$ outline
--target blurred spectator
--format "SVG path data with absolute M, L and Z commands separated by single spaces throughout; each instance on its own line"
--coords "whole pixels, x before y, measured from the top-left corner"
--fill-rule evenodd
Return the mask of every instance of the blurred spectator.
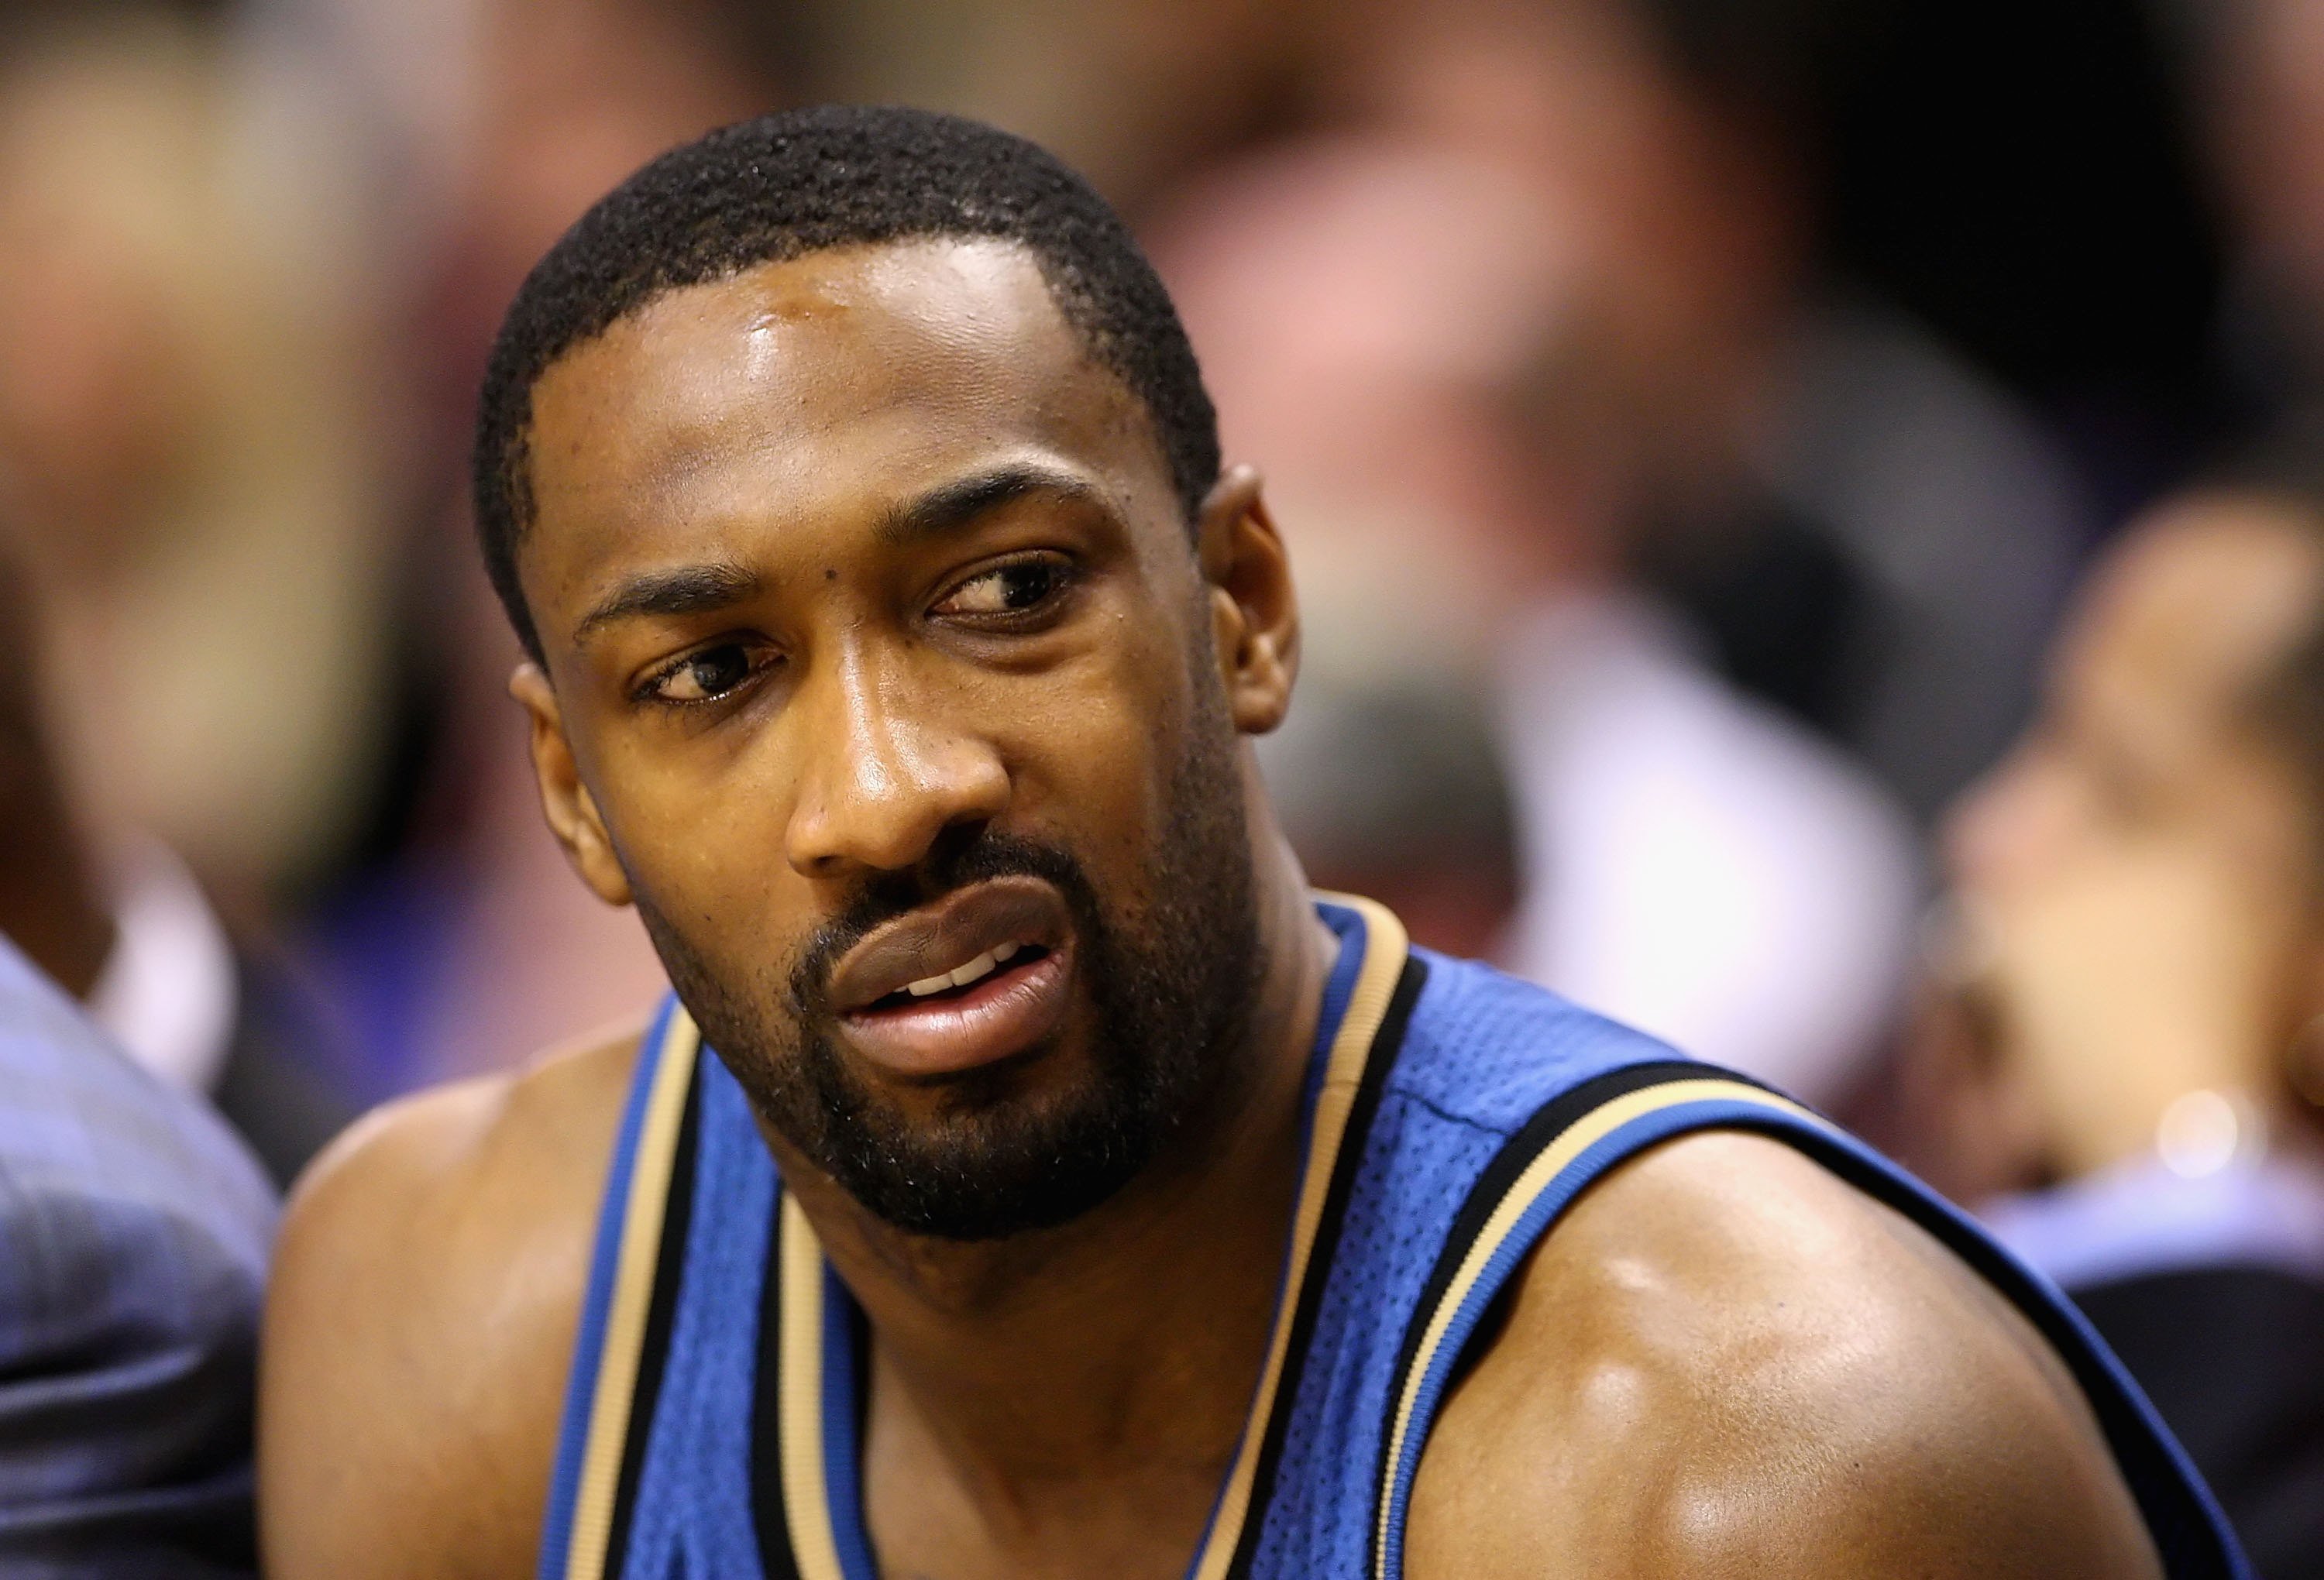
M 319 129 L 303 136 L 294 95 L 276 94 L 219 29 L 157 5 L 51 8 L 47 22 L 11 29 L 0 67 L 0 497 L 46 583 L 53 710 L 66 758 L 99 827 L 150 829 L 242 909 L 313 881 L 342 856 L 374 770 L 386 640 L 375 360 L 364 340 L 363 270 Z
M 2276 484 L 2237 483 L 2182 495 L 2151 512 L 2098 565 L 2056 654 L 2043 713 L 2007 760 L 1956 811 L 1948 839 L 1955 922 L 1907 1068 L 1906 1104 L 1931 1129 L 1915 1161 L 1959 1195 L 1978 1199 L 2005 1240 L 2070 1291 L 2140 1380 L 2218 1492 L 2264 1575 L 2324 1574 L 2324 503 Z
M 168 848 L 147 835 L 120 837 L 110 859 L 100 859 L 84 820 L 74 809 L 44 730 L 38 673 L 39 632 L 11 538 L 0 533 L 0 932 L 81 1005 L 112 1041 L 151 1074 L 189 1093 L 209 1096 L 283 1185 L 354 1116 L 322 1009 L 266 951 L 236 945 L 193 876 Z
M 12 1575 L 200 1580 L 256 1574 L 250 1463 L 257 1317 L 275 1206 L 255 1167 L 216 1119 L 193 1100 L 133 1068 L 5 940 L 0 940 L 0 1569 Z
M 1389 620 L 1429 634 L 1438 667 L 1485 676 L 1498 746 L 1510 775 L 1524 896 L 1499 952 L 1504 964 L 1608 1013 L 1816 1098 L 1832 1096 L 1887 1033 L 1918 900 L 1909 829 L 1868 777 L 1799 724 L 1741 696 L 1708 669 L 1674 621 L 1625 587 L 1623 541 L 1642 473 L 1651 471 L 1650 427 L 1598 319 L 1574 227 L 1522 167 L 1466 147 L 1382 131 L 1320 138 L 1253 160 L 1191 191 L 1157 223 L 1155 248 L 1204 361 L 1231 453 L 1262 464 L 1309 604 L 1385 612 L 1318 624 L 1308 645 L 1318 673 L 1361 660 Z M 1436 849 L 1440 834 L 1412 822 L 1371 858 L 1375 871 Z
M 1729 678 L 1814 724 L 1858 753 L 1924 819 L 2002 749 L 2025 712 L 2032 671 L 2073 558 L 2098 525 L 2066 456 L 2008 396 L 1889 306 L 1819 273 L 1815 124 L 1805 101 L 1858 8 L 1801 0 L 1706 7 L 1681 0 L 1429 0 L 1383 9 L 1351 77 L 1355 105 L 1376 124 L 1494 163 L 1539 195 L 1561 305 L 1548 375 L 1595 381 L 1632 456 L 1615 502 L 1620 554 L 1688 611 Z
M 1629 597 L 1604 594 L 1545 602 L 1515 630 L 1504 659 L 1503 727 L 1521 786 L 1530 883 L 1506 957 L 1520 971 L 1591 1006 L 1821 1105 L 1835 1101 L 1885 1045 L 1897 1010 L 1920 878 L 1904 820 L 1858 769 L 1787 720 L 1737 694 L 1704 669 L 1661 610 Z

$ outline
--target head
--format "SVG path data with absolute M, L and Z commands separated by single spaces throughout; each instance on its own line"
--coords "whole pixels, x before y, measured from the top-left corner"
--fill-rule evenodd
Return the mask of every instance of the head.
M 2133 1142 L 2163 1104 L 2197 1088 L 2284 1097 L 2283 1052 L 2324 1005 L 2324 512 L 2301 493 L 2234 483 L 2185 495 L 2156 510 L 2109 552 L 2086 586 L 2056 654 L 2039 716 L 2011 755 L 1958 807 L 1947 833 L 1952 879 L 1998 957 L 1991 965 L 2016 986 L 2001 993 L 2001 1049 L 2039 1112 L 2116 1116 L 2113 1134 Z
M 1221 474 L 1213 413 L 1171 303 L 1120 222 L 1076 176 L 1029 144 L 964 121 L 903 110 L 824 109 L 747 122 L 659 159 L 594 208 L 535 269 L 509 314 L 486 378 L 476 453 L 476 510 L 487 563 L 530 659 L 517 674 L 549 822 L 586 883 L 609 903 L 635 904 L 685 1003 L 752 1098 L 785 1162 L 817 1168 L 898 1227 L 957 1238 L 991 1238 L 1077 1217 L 1200 1134 L 1244 1073 L 1236 1054 L 1265 962 L 1258 894 L 1267 839 L 1241 737 L 1274 728 L 1288 700 L 1297 629 L 1281 548 L 1248 471 Z
M 1975 888 L 2002 890 L 2042 882 L 2052 869 L 2133 842 L 2232 831 L 2256 860 L 2305 884 L 2324 877 L 2324 514 L 2289 492 L 2227 487 L 2174 500 L 2135 527 L 2099 565 L 2079 601 L 2053 660 L 2039 718 L 2011 754 L 1955 812 L 1948 846 L 1957 877 Z

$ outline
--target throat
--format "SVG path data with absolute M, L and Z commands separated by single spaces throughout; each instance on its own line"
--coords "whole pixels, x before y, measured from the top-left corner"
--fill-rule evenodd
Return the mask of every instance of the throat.
M 889 1574 L 1184 1575 L 1248 1435 L 1272 1338 L 1290 1303 L 1283 1276 L 1298 1183 L 1297 1082 L 1274 1136 L 1236 1135 L 1224 1155 L 1133 1191 L 1064 1232 L 1031 1263 L 938 1280 L 956 1300 L 900 1301 L 867 1312 L 868 1373 L 861 1474 L 865 1528 Z M 985 1250 L 1007 1258 L 1010 1247 L 948 1247 L 945 1252 Z
M 1240 1523 L 1209 1531 L 1222 1490 L 1246 1473 L 1272 1412 L 1287 1408 L 1292 1386 L 1268 1369 L 1272 1347 L 1319 1264 L 1293 1234 L 1302 1192 L 1326 1189 L 1341 1154 L 1350 1076 L 1362 1073 L 1362 1052 L 1319 1103 L 1316 1134 L 1304 1137 L 1323 988 L 1338 947 L 1300 896 L 1300 928 L 1286 928 L 1235 1064 L 1241 1075 L 1224 1107 L 1110 1201 L 1059 1227 L 973 1245 L 905 1235 L 874 1219 L 828 1178 L 785 1170 L 835 1271 L 862 1312 L 860 1456 L 861 1529 L 887 1574 L 946 1576 L 1182 1575 L 1204 1540 L 1233 1542 Z
M 1017 1389 L 994 1392 L 973 1415 L 960 1411 L 956 1396 L 936 1409 L 873 1346 L 860 1477 L 865 1532 L 887 1575 L 947 1576 L 947 1580 L 1102 1574 L 1134 1580 L 1178 1580 L 1201 1546 L 1245 1436 L 1268 1324 L 1245 1315 L 1221 1324 L 1244 1332 L 1231 1388 L 1209 1386 L 1218 1355 L 1198 1355 L 1184 1342 L 1151 1357 L 1132 1379 L 1099 1379 L 1085 1366 L 1062 1375 L 1022 1372 Z

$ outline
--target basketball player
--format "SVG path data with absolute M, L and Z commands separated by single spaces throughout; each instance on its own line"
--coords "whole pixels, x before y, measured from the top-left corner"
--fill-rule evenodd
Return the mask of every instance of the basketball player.
M 406 1105 L 364 1128 L 308 1181 L 281 1248 L 262 1402 L 263 1540 L 276 1575 L 1177 1577 L 2240 1575 L 2207 1493 L 2088 1330 L 1935 1201 L 1811 1115 L 1486 969 L 1412 950 L 1382 909 L 1311 896 L 1277 832 L 1244 743 L 1284 717 L 1297 661 L 1298 623 L 1284 552 L 1252 471 L 1220 468 L 1211 406 L 1167 298 L 1117 218 L 1038 149 L 971 124 L 907 111 L 820 110 L 745 124 L 664 157 L 602 203 L 535 270 L 504 326 L 484 396 L 476 492 L 485 553 L 530 657 L 516 675 L 549 822 L 589 886 L 644 918 L 677 990 L 647 1031 Z

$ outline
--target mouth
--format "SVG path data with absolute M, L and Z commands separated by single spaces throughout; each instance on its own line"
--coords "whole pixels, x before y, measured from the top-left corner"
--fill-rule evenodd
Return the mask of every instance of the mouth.
M 1061 896 L 1045 880 L 1012 877 L 977 884 L 877 930 L 842 959 L 832 978 L 831 996 L 844 1038 L 863 1058 L 894 1077 L 915 1080 L 939 1079 L 1016 1058 L 1047 1040 L 1062 1022 L 1067 1006 L 1074 952 L 1069 915 Z
M 912 981 L 863 1006 L 862 1013 L 879 1013 L 926 1005 L 932 1008 L 961 1000 L 980 984 L 997 974 L 1006 978 L 1034 965 L 1052 952 L 1042 945 L 1011 941 L 985 951 L 960 967 Z

